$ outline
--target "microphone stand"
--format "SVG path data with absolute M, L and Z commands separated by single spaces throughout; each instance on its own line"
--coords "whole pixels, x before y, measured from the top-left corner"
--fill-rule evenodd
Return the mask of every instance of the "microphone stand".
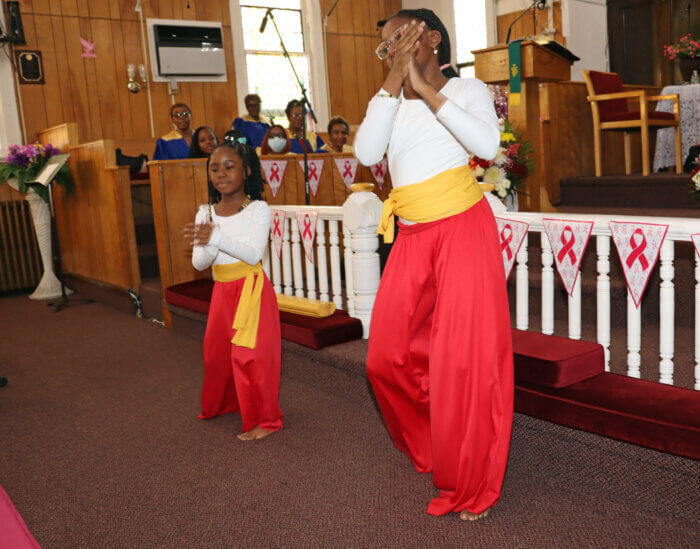
M 546 2 L 543 3 L 542 0 L 534 0 L 530 6 L 529 6 L 516 17 L 511 23 L 508 28 L 505 42 L 507 45 L 510 41 L 510 37 L 513 25 L 521 18 L 530 10 L 533 9 L 533 25 L 535 20 L 535 8 L 544 9 Z
M 305 190 L 305 204 L 310 206 L 310 191 L 309 176 L 308 153 L 306 146 L 307 138 L 306 140 L 307 123 L 306 114 L 307 108 L 315 123 L 318 122 L 307 95 L 306 90 L 299 77 L 296 71 L 277 25 L 271 9 L 269 9 L 267 15 L 272 21 L 276 32 L 279 38 L 283 54 L 287 59 L 290 64 L 293 73 L 302 95 L 302 105 L 304 113 L 303 120 L 302 148 L 303 152 Z

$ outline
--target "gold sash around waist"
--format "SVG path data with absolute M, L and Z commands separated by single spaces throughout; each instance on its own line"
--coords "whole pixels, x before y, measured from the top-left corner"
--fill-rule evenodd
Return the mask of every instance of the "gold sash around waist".
M 235 263 L 223 265 L 213 265 L 212 269 L 215 280 L 219 282 L 231 282 L 245 278 L 232 328 L 237 331 L 231 341 L 234 345 L 250 348 L 255 348 L 256 344 L 260 315 L 261 296 L 264 280 L 264 273 L 260 263 L 253 266 L 241 261 Z
M 384 243 L 391 243 L 394 239 L 394 215 L 419 224 L 440 220 L 463 212 L 479 202 L 485 195 L 468 165 L 448 170 L 422 182 L 392 189 L 388 198 L 384 201 L 378 233 L 384 235 Z

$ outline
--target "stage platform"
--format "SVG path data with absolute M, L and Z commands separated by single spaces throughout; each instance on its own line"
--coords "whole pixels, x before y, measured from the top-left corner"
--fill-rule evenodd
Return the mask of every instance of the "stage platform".
M 664 172 L 644 176 L 640 174 L 578 177 L 565 178 L 560 181 L 561 202 L 555 205 L 558 211 L 564 212 L 654 216 L 671 217 L 700 217 L 700 203 L 688 193 L 689 175 Z

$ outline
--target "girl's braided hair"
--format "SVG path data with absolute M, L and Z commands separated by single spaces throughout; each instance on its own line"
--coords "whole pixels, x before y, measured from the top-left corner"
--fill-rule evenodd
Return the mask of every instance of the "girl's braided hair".
M 209 203 L 214 204 L 220 201 L 221 195 L 216 189 L 212 183 L 209 173 L 210 160 L 216 150 L 226 147 L 231 150 L 242 159 L 242 165 L 244 177 L 244 193 L 252 200 L 262 200 L 264 184 L 260 162 L 258 157 L 254 150 L 244 144 L 237 142 L 230 142 L 224 141 L 216 147 L 208 159 L 206 165 L 208 185 Z M 247 176 L 249 168 L 251 173 Z
M 438 47 L 438 62 L 439 66 L 450 65 L 442 70 L 443 75 L 448 78 L 458 77 L 459 76 L 455 70 L 451 65 L 451 49 L 449 35 L 444 25 L 436 14 L 432 10 L 426 9 L 402 9 L 392 16 L 390 19 L 397 17 L 406 17 L 410 19 L 416 19 L 424 22 L 429 29 L 440 32 L 441 36 L 441 41 Z

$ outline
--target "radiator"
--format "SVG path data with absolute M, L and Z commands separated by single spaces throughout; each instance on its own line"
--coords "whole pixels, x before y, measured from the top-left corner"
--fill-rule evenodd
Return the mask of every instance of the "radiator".
M 35 287 L 39 282 L 42 272 L 41 261 L 28 203 L 23 200 L 0 201 L 0 292 L 26 289 Z

